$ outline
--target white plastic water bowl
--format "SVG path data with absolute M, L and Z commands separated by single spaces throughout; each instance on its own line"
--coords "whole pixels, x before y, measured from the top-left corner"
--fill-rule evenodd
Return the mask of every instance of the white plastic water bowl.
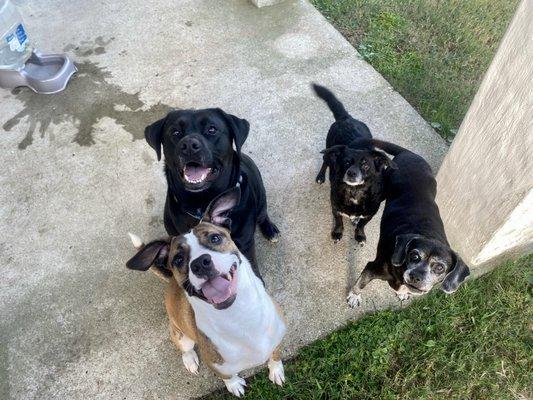
M 22 86 L 27 86 L 35 92 L 42 94 L 51 94 L 59 92 L 65 89 L 72 75 L 78 71 L 73 62 L 64 54 L 44 54 L 35 49 L 21 70 L 0 70 L 0 87 L 10 89 Z

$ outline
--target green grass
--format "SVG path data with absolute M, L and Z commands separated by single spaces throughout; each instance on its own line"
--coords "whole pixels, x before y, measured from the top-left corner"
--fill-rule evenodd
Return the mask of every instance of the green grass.
M 518 4 L 518 0 L 310 0 L 354 46 L 365 59 L 385 77 L 398 92 L 402 94 L 443 137 L 450 139 L 454 136 L 474 96 Z
M 246 399 L 523 399 L 530 399 L 533 395 L 532 287 L 530 282 L 533 275 L 533 254 L 514 262 L 508 263 L 479 279 L 467 282 L 454 294 L 448 296 L 436 290 L 399 311 L 382 311 L 365 317 L 302 349 L 294 359 L 285 364 L 287 382 L 282 389 L 270 383 L 265 370 L 248 380 Z M 222 390 L 207 397 L 211 399 L 233 398 Z

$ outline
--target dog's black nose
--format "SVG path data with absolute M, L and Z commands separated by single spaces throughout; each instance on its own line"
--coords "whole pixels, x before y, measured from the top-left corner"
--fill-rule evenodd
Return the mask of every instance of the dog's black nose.
M 356 177 L 357 173 L 356 175 L 356 172 L 350 169 L 349 168 L 346 173 L 348 177 L 352 178 Z
M 205 254 L 200 256 L 191 262 L 191 269 L 194 274 L 199 277 L 209 279 L 215 272 L 213 262 L 209 254 Z
M 194 137 L 195 136 L 189 136 L 182 139 L 179 146 L 181 154 L 185 156 L 190 156 L 196 154 L 202 148 L 201 143 L 199 139 Z
M 418 273 L 414 272 L 410 272 L 409 275 L 409 277 L 412 283 L 419 283 L 423 280 L 421 276 Z

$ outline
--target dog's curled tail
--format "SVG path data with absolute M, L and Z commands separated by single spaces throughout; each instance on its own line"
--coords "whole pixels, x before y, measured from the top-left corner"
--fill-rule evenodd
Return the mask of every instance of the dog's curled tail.
M 149 268 L 151 272 L 152 272 L 163 281 L 165 282 L 169 282 L 171 274 L 167 271 L 162 269 L 161 267 L 154 265 L 153 265 Z M 140 250 L 144 247 L 144 243 L 140 237 L 132 233 L 128 232 L 128 234 L 132 242 L 132 243 L 136 250 Z
M 332 112 L 334 116 L 336 121 L 344 119 L 350 118 L 350 114 L 346 110 L 343 105 L 330 90 L 323 86 L 313 83 L 312 82 L 312 87 L 318 97 L 325 101 L 328 106 Z
M 393 156 L 397 156 L 399 154 L 403 152 L 409 152 L 411 151 L 407 149 L 395 144 L 388 142 L 380 140 L 374 139 L 370 139 L 371 143 L 375 146 L 389 154 Z

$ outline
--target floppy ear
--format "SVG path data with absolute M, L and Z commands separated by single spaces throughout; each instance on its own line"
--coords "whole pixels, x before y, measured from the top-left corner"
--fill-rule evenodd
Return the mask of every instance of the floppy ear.
M 329 165 L 335 164 L 338 158 L 344 151 L 348 146 L 344 145 L 336 145 L 325 149 L 321 151 L 321 154 L 323 154 L 323 160 Z
M 144 271 L 148 270 L 152 266 L 166 268 L 169 252 L 170 245 L 167 241 L 157 240 L 149 243 L 145 246 L 134 256 L 126 263 L 127 268 L 135 270 Z
M 237 186 L 226 191 L 215 198 L 209 205 L 204 215 L 203 220 L 229 229 L 231 228 L 231 220 L 228 216 L 229 211 L 237 205 L 240 201 L 240 196 L 241 192 L 239 187 Z
M 404 264 L 406 256 L 407 250 L 411 242 L 415 239 L 420 238 L 420 236 L 415 234 L 403 234 L 397 236 L 393 253 L 391 257 L 391 261 L 392 265 L 396 266 L 400 266 Z
M 451 270 L 449 271 L 444 280 L 441 287 L 445 293 L 450 294 L 456 291 L 470 273 L 468 266 L 462 260 L 456 252 L 452 252 L 452 260 L 454 260 L 454 264 Z
M 162 137 L 164 125 L 167 119 L 167 116 L 162 119 L 157 121 L 146 127 L 144 132 L 146 140 L 151 147 L 156 151 L 158 160 L 159 162 L 161 159 L 161 149 Z
M 385 169 L 385 168 L 398 169 L 397 165 L 383 152 L 378 150 L 372 150 L 371 154 L 372 154 L 374 161 L 375 166 L 378 171 L 381 171 Z
M 244 119 L 242 119 L 230 114 L 228 114 L 218 107 L 217 110 L 224 118 L 228 126 L 233 137 L 237 153 L 240 155 L 241 148 L 248 136 L 249 132 L 250 125 L 248 121 Z

